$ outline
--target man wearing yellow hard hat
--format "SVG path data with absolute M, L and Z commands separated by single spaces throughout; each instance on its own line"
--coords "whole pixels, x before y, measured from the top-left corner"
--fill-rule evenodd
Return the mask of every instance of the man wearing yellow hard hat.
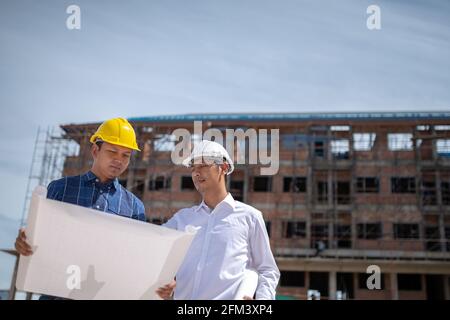
M 118 178 L 128 167 L 133 150 L 140 151 L 136 142 L 135 130 L 125 118 L 115 118 L 106 121 L 100 125 L 90 139 L 92 156 L 94 161 L 90 170 L 82 175 L 67 177 L 53 181 L 48 186 L 47 198 L 74 204 L 134 219 L 145 221 L 145 210 L 142 201 L 129 191 L 119 184 Z M 26 241 L 25 231 L 21 229 L 15 243 L 15 248 L 21 255 L 28 256 L 33 253 L 30 246 Z M 53 299 L 56 297 L 42 296 L 41 299 Z

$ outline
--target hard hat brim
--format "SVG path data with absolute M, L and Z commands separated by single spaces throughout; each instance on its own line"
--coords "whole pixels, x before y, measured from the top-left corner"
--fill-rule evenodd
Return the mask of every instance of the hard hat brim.
M 226 158 L 220 157 L 206 157 L 200 156 L 194 157 L 190 156 L 188 157 L 182 161 L 182 165 L 189 168 L 190 166 L 191 168 L 193 164 L 193 160 L 201 158 L 204 159 L 210 159 L 212 163 L 217 164 L 221 164 L 216 162 L 218 161 L 228 164 L 229 168 L 229 169 L 226 174 L 228 175 L 232 173 L 234 170 L 234 165 L 233 163 L 228 161 Z
M 142 151 L 137 147 L 131 146 L 127 144 L 122 143 L 103 138 L 101 135 L 95 134 L 90 138 L 90 142 L 92 143 L 94 143 L 97 141 L 101 141 L 106 142 L 110 144 L 119 146 L 127 148 L 133 150 L 138 151 Z

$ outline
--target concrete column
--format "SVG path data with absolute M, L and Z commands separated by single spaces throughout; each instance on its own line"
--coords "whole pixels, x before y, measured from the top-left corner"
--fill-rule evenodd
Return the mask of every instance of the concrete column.
M 250 187 L 249 177 L 248 166 L 245 166 L 243 170 L 244 172 L 243 192 L 243 202 L 246 203 L 248 199 L 248 191 Z
M 390 280 L 391 298 L 393 300 L 398 300 L 399 298 L 398 289 L 397 278 L 397 274 L 395 273 L 391 273 L 390 276 Z
M 445 300 L 450 300 L 450 276 L 448 275 L 444 275 L 444 288 Z
M 333 174 L 332 169 L 328 168 L 327 173 L 327 201 L 328 199 L 327 205 L 328 203 L 328 208 L 332 208 L 333 207 L 335 202 L 337 201 L 335 196 L 337 193 L 337 187 L 336 185 L 336 190 L 332 187 L 338 182 L 334 181 L 333 180 Z
M 133 165 L 129 165 L 128 169 L 127 180 L 127 188 L 125 189 L 131 190 L 133 185 L 134 185 L 134 167 Z
M 308 291 L 310 288 L 310 273 L 309 271 L 305 271 L 305 287 Z
M 329 292 L 328 297 L 329 295 L 329 300 L 336 300 L 337 281 L 336 276 L 336 272 L 334 271 L 330 271 L 329 274 Z

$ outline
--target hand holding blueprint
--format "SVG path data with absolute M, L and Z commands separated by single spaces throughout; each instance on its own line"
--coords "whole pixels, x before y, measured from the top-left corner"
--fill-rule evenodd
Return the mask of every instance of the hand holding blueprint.
M 46 199 L 46 189 L 38 186 L 34 191 L 30 207 L 26 232 L 28 241 L 35 252 L 29 257 L 21 256 L 16 286 L 18 290 L 74 299 L 161 299 L 155 294 L 156 289 L 170 282 L 174 277 L 185 256 L 196 233 L 182 232 L 62 202 Z

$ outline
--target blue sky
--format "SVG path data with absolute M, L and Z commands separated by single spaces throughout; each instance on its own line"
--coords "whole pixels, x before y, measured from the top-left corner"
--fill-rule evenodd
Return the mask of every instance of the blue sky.
M 450 110 L 450 2 L 445 0 L 413 1 L 316 0 L 300 1 L 251 0 L 133 1 L 42 1 L 6 0 L 0 2 L 0 114 L 2 121 L 0 128 L 0 178 L 2 182 L 0 193 L 0 223 L 9 224 L 21 214 L 35 135 L 38 126 L 100 121 L 117 116 L 127 117 L 166 114 L 226 112 L 274 112 Z M 372 3 L 381 7 L 382 30 L 372 32 L 366 28 L 366 9 Z M 66 9 L 72 3 L 81 7 L 81 30 L 70 31 L 66 27 Z

